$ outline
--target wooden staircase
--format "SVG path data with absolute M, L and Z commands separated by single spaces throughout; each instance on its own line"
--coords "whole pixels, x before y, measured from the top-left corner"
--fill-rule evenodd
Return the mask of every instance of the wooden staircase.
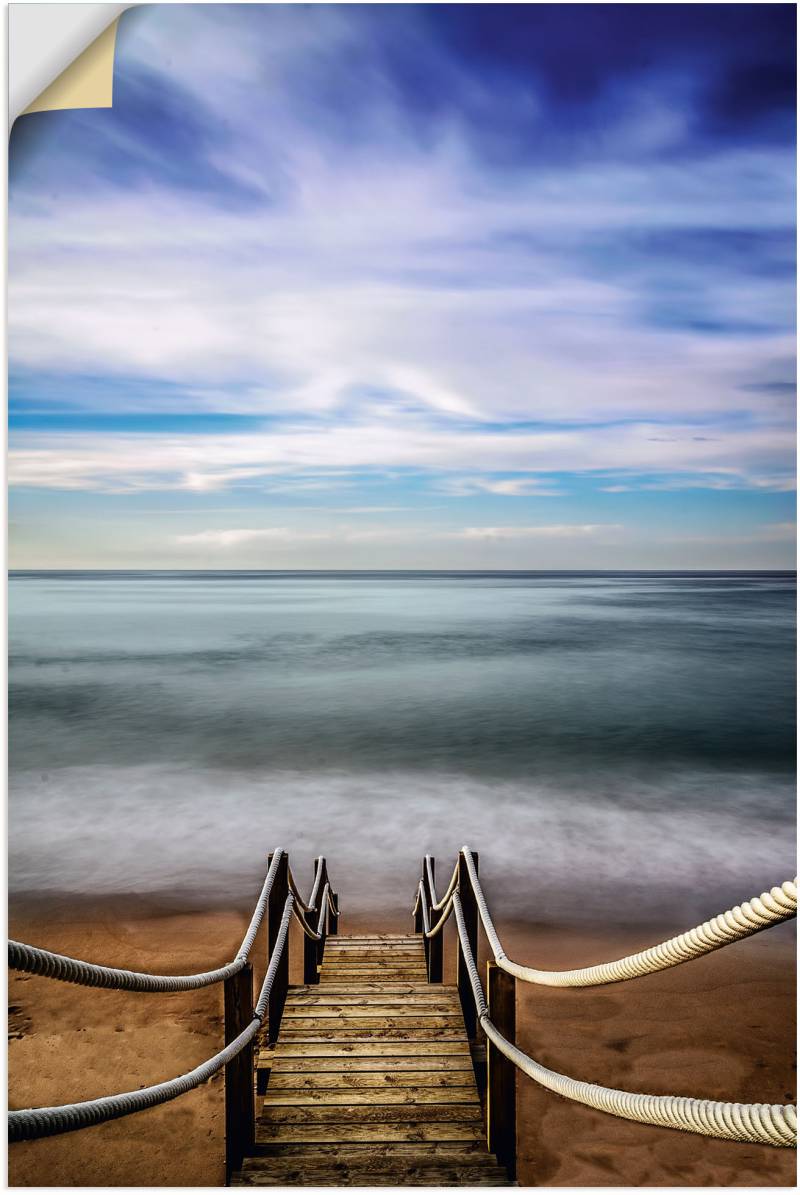
M 428 983 L 421 936 L 373 935 L 328 938 L 317 985 L 289 986 L 277 1044 L 261 1047 L 258 1057 L 255 1151 L 232 1176 L 231 1185 L 300 1186 L 512 1186 L 506 1171 L 487 1150 L 484 1121 L 457 987 Z

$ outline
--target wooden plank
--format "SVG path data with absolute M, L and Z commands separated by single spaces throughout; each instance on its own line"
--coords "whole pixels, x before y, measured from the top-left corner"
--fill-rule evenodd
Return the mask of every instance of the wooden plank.
M 339 935 L 336 942 L 382 942 L 406 941 L 417 942 L 420 940 L 419 935 L 413 934 L 402 935 L 398 934 L 382 933 L 384 934 L 367 934 L 361 935 L 357 934 Z
M 319 986 L 306 989 L 297 989 L 300 994 L 311 992 L 320 995 L 374 993 L 383 993 L 395 995 L 402 994 L 414 995 L 418 993 L 422 994 L 435 992 L 426 982 L 419 982 L 415 980 L 397 981 L 386 980 L 382 981 L 369 980 L 361 982 L 349 980 L 338 980 L 327 983 L 323 992 Z
M 455 1122 L 441 1122 L 418 1124 L 391 1123 L 387 1124 L 277 1124 L 264 1118 L 259 1123 L 257 1129 L 257 1142 L 347 1143 L 358 1142 L 422 1142 L 427 1141 L 478 1142 L 483 1143 L 483 1127 L 479 1122 L 477 1126 Z
M 426 1073 L 445 1072 L 466 1073 L 474 1077 L 474 1070 L 469 1052 L 437 1056 L 419 1055 L 415 1052 L 406 1056 L 389 1055 L 372 1053 L 362 1056 L 353 1056 L 340 1052 L 333 1056 L 290 1056 L 282 1055 L 278 1065 L 273 1071 L 273 1077 L 278 1074 L 342 1072 L 368 1072 L 385 1071 L 389 1066 L 393 1072 L 417 1071 L 424 1066 Z M 271 1067 L 274 1055 L 265 1060 L 265 1066 Z
M 383 954 L 377 956 L 361 954 L 349 954 L 331 957 L 326 950 L 323 965 L 327 970 L 336 970 L 348 968 L 397 968 L 425 966 L 424 957 L 421 953 L 412 955 L 403 954 L 387 956 Z
M 331 1124 L 364 1126 L 402 1123 L 416 1125 L 433 1122 L 460 1122 L 482 1127 L 480 1106 L 455 1104 L 411 1105 L 401 1103 L 360 1106 L 343 1105 L 339 1106 L 321 1105 L 288 1106 L 278 1105 L 269 1107 L 268 1117 L 262 1118 L 261 1124 L 277 1125 L 288 1124 L 308 1125 Z
M 271 1082 L 263 1101 L 263 1110 L 268 1113 L 274 1108 L 292 1106 L 312 1107 L 333 1105 L 351 1107 L 369 1105 L 448 1105 L 453 1104 L 480 1105 L 477 1090 L 474 1086 L 424 1088 L 415 1086 L 379 1087 L 355 1089 L 351 1087 L 298 1090 L 277 1089 Z
M 294 1017 L 302 1015 L 315 1015 L 314 1010 L 321 1008 L 327 1008 L 336 1011 L 344 1011 L 354 1008 L 367 1008 L 372 1009 L 380 1007 L 394 1010 L 411 1009 L 441 1008 L 448 1011 L 461 1009 L 457 997 L 434 991 L 412 995 L 386 994 L 378 992 L 358 993 L 331 993 L 320 990 L 317 996 L 290 997 L 285 1006 L 284 1013 L 285 1017 Z
M 332 943 L 326 947 L 326 957 L 347 957 L 351 955 L 369 957 L 389 957 L 404 956 L 415 957 L 424 954 L 424 948 L 421 944 L 359 945 L 342 942 L 336 944 Z
M 277 1061 L 292 1056 L 297 1057 L 308 1056 L 327 1057 L 372 1056 L 376 1057 L 401 1056 L 455 1055 L 471 1059 L 468 1042 L 462 1037 L 455 1040 L 421 1041 L 412 1042 L 401 1040 L 388 1042 L 375 1039 L 363 1041 L 288 1041 L 282 1037 L 272 1052 Z
M 335 941 L 331 941 L 330 950 L 334 952 L 359 951 L 384 951 L 388 953 L 403 950 L 411 952 L 424 950 L 424 946 L 419 940 L 411 941 L 401 939 L 376 943 L 363 942 L 340 937 Z
M 345 1032 L 353 1032 L 359 1029 L 400 1029 L 429 1028 L 463 1030 L 463 1017 L 454 1015 L 444 1015 L 435 1013 L 411 1012 L 404 1015 L 371 1015 L 368 1010 L 361 1010 L 365 1015 L 359 1015 L 355 1013 L 332 1016 L 316 1015 L 283 1020 L 283 1033 L 310 1032 L 335 1030 Z
M 446 1040 L 461 1043 L 463 1039 L 463 1027 L 458 1029 L 438 1028 L 392 1028 L 317 1030 L 286 1030 L 281 1036 L 286 1043 L 302 1041 L 308 1043 L 336 1043 L 345 1044 L 361 1042 L 368 1043 L 373 1041 L 418 1042 L 434 1042 Z
M 486 1151 L 484 1142 L 480 1140 L 453 1143 L 432 1141 L 418 1142 L 371 1142 L 367 1144 L 352 1142 L 320 1142 L 313 1144 L 313 1151 L 307 1143 L 262 1141 L 258 1148 L 258 1157 L 281 1159 L 312 1155 L 315 1159 L 338 1158 L 347 1161 L 358 1162 L 376 1159 L 395 1159 L 400 1165 L 412 1158 L 417 1164 L 427 1163 L 434 1164 L 440 1161 L 453 1162 L 463 1160 L 471 1164 L 486 1160 L 493 1165 L 493 1160 Z
M 365 1017 L 391 1017 L 396 1019 L 409 1020 L 419 1017 L 461 1017 L 461 1011 L 458 1005 L 445 1005 L 428 1002 L 424 1003 L 408 1002 L 389 1005 L 368 1001 L 341 1006 L 333 1004 L 328 1005 L 323 1003 L 284 1009 L 284 1024 L 294 1023 L 295 1027 L 311 1020 L 325 1019 L 331 1021 L 347 1023 L 351 1020 Z
M 377 981 L 394 981 L 412 978 L 422 982 L 427 975 L 423 963 L 407 963 L 397 962 L 377 964 L 360 962 L 352 964 L 342 965 L 335 964 L 329 965 L 324 963 L 320 972 L 320 976 L 329 980 L 349 981 L 356 978 Z
M 341 983 L 344 981 L 354 983 L 372 983 L 381 982 L 376 976 L 376 971 L 357 971 L 337 972 L 327 971 L 323 968 L 320 974 L 320 983 L 327 989 L 329 985 Z M 384 982 L 400 983 L 405 982 L 423 982 L 425 973 L 424 968 L 416 971 L 406 970 L 394 970 L 385 972 Z
M 339 1165 L 327 1168 L 286 1165 L 275 1171 L 249 1171 L 237 1174 L 234 1185 L 271 1186 L 371 1186 L 375 1187 L 444 1186 L 496 1187 L 509 1185 L 505 1173 L 500 1167 L 490 1168 L 464 1166 L 406 1167 L 399 1171 L 394 1165 L 386 1171 L 360 1167 L 351 1167 Z
M 350 1072 L 341 1070 L 316 1072 L 296 1071 L 287 1071 L 282 1068 L 272 1074 L 269 1083 L 268 1094 L 278 1091 L 323 1091 L 328 1089 L 351 1090 L 373 1089 L 386 1091 L 409 1084 L 415 1091 L 423 1088 L 440 1089 L 450 1089 L 456 1087 L 475 1088 L 473 1073 L 466 1069 L 435 1070 L 384 1070 Z

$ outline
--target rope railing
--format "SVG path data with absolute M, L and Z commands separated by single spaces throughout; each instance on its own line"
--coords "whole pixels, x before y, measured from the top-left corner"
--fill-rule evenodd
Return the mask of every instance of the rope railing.
M 711 1137 L 784 1147 L 796 1146 L 796 1110 L 792 1105 L 731 1103 L 677 1096 L 639 1094 L 601 1086 L 572 1078 L 550 1069 L 524 1053 L 502 1035 L 491 1020 L 468 935 L 460 895 L 455 891 L 452 903 L 456 921 L 459 943 L 467 970 L 478 1020 L 490 1042 L 521 1071 L 543 1086 L 569 1099 L 628 1120 L 693 1132 Z
M 8 1115 L 9 1142 L 18 1142 L 77 1130 L 129 1115 L 172 1100 L 204 1083 L 235 1058 L 253 1039 L 261 1027 L 267 1012 L 271 990 L 286 946 L 289 924 L 295 900 L 290 892 L 285 901 L 278 935 L 260 991 L 251 1021 L 241 1033 L 223 1049 L 189 1072 L 161 1083 L 137 1090 L 66 1105 L 10 1111 Z
M 278 848 L 274 853 L 245 935 L 233 960 L 221 967 L 192 975 L 176 976 L 147 973 L 95 964 L 12 940 L 8 943 L 8 964 L 11 969 L 81 985 L 108 989 L 147 992 L 173 992 L 199 989 L 225 980 L 238 973 L 245 965 L 262 923 L 263 917 L 284 851 Z
M 11 969 L 79 985 L 117 990 L 157 993 L 167 993 L 195 990 L 221 982 L 237 974 L 245 965 L 262 923 L 265 910 L 284 851 L 278 848 L 274 853 L 246 932 L 234 959 L 221 967 L 189 975 L 163 975 L 96 964 L 13 940 L 8 942 L 8 965 Z M 304 911 L 316 911 L 316 904 L 305 904 L 289 871 L 289 889 L 294 897 L 294 912 L 305 933 L 319 940 L 320 933 L 312 929 L 304 915 Z M 327 905 L 334 916 L 339 914 L 326 884 Z M 316 875 L 321 878 L 324 867 L 324 858 L 317 859 Z M 318 889 L 318 879 L 310 896 L 315 902 Z
M 260 1029 L 269 1024 L 269 1041 L 276 1040 L 288 988 L 288 931 L 293 914 L 301 921 L 312 956 L 321 960 L 328 933 L 337 933 L 338 901 L 329 884 L 325 859 L 321 855 L 316 861 L 314 887 L 308 904 L 298 895 L 286 852 L 278 848 L 270 857 L 270 864 L 246 932 L 234 959 L 223 967 L 189 976 L 166 976 L 102 966 L 16 942 L 9 944 L 9 965 L 14 969 L 90 986 L 132 991 L 165 992 L 186 991 L 225 981 L 225 1047 L 187 1073 L 149 1087 L 67 1105 L 12 1111 L 9 1116 L 9 1141 L 15 1142 L 77 1130 L 125 1116 L 171 1100 L 202 1084 L 225 1067 L 226 1169 L 230 1175 L 254 1141 L 253 1061 L 252 1044 Z M 248 959 L 268 909 L 268 964 L 257 1002 L 253 1004 L 252 967 Z M 317 912 L 316 929 L 310 925 L 305 912 Z M 310 982 L 319 982 L 317 973 Z
M 479 913 L 495 962 L 506 972 L 526 982 L 555 987 L 583 987 L 618 982 L 663 970 L 704 955 L 796 916 L 797 910 L 797 880 L 789 881 L 722 913 L 698 926 L 657 945 L 620 959 L 583 968 L 559 971 L 548 971 L 522 965 L 508 959 L 491 918 L 470 848 L 465 846 L 462 852 Z

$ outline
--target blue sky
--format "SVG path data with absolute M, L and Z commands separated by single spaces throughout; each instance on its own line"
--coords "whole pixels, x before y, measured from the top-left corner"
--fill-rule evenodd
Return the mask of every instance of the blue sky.
M 29 115 L 13 126 L 10 172 L 10 560 L 15 567 L 741 568 L 794 566 L 794 209 L 795 11 L 792 5 L 154 6 L 130 10 L 119 22 L 113 109 Z

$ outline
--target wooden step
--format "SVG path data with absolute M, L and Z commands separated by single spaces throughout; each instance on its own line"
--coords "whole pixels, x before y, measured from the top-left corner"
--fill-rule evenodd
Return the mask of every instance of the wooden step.
M 474 1086 L 417 1086 L 410 1083 L 404 1086 L 385 1084 L 355 1088 L 351 1085 L 332 1087 L 289 1089 L 270 1084 L 263 1102 L 264 1111 L 278 1107 L 298 1106 L 302 1107 L 380 1105 L 403 1104 L 408 1105 L 427 1104 L 439 1106 L 450 1104 L 466 1104 L 479 1105 L 479 1098 Z
M 471 1069 L 466 1067 L 460 1070 L 397 1070 L 348 1071 L 338 1068 L 333 1071 L 315 1071 L 308 1073 L 282 1068 L 270 1076 L 268 1093 L 308 1091 L 382 1089 L 386 1091 L 408 1087 L 418 1091 L 429 1088 L 446 1089 L 466 1087 L 471 1091 L 474 1086 Z
M 431 1159 L 418 1155 L 409 1155 L 401 1160 L 394 1158 L 321 1158 L 314 1152 L 283 1158 L 253 1158 L 247 1160 L 237 1178 L 237 1185 L 373 1186 L 440 1186 L 453 1185 L 492 1186 L 507 1185 L 505 1170 L 499 1166 L 489 1154 L 485 1155 L 486 1161 L 478 1160 L 479 1155 L 466 1153 L 444 1155 Z
M 254 1152 L 232 1179 L 233 1185 L 270 1186 L 509 1186 L 506 1171 L 486 1149 L 485 1127 L 459 996 L 455 986 L 427 983 L 423 944 L 419 936 L 367 935 L 329 939 L 316 983 L 289 988 L 276 1044 L 259 1039 L 256 1060 L 260 1075 Z

